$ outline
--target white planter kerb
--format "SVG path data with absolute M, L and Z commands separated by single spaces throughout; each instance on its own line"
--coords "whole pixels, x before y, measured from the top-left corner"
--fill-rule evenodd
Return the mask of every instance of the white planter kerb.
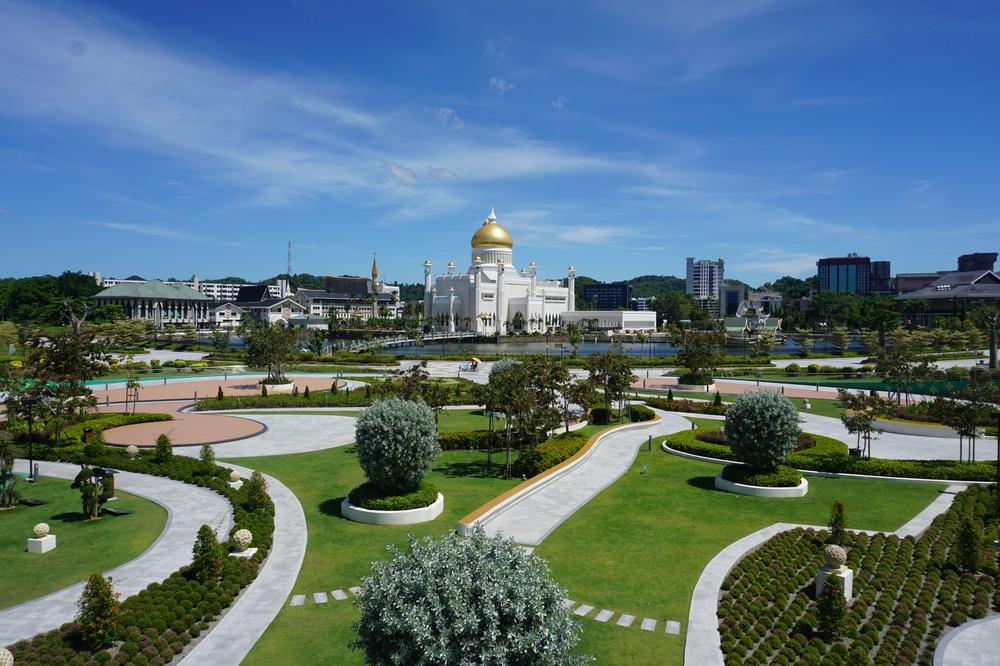
M 289 383 L 275 384 L 262 384 L 262 386 L 266 386 L 268 395 L 275 395 L 292 394 L 295 386 L 293 382 L 287 382 Z
M 776 498 L 793 498 L 806 496 L 808 490 L 808 481 L 804 476 L 799 485 L 792 487 L 771 487 L 755 486 L 736 483 L 724 479 L 721 472 L 715 476 L 715 488 L 724 491 L 748 496 Z
M 434 520 L 444 511 L 444 496 L 439 492 L 436 501 L 428 506 L 415 509 L 395 511 L 383 511 L 367 509 L 355 506 L 350 503 L 349 496 L 342 499 L 341 510 L 344 517 L 356 522 L 378 525 L 404 525 L 428 522 Z

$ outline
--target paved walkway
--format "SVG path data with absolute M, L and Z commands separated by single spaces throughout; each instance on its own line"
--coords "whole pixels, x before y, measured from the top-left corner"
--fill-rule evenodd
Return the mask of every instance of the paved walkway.
M 161 504 L 169 514 L 164 530 L 153 544 L 137 558 L 105 573 L 113 578 L 113 587 L 124 599 L 137 593 L 153 582 L 161 581 L 192 559 L 192 549 L 199 527 L 204 524 L 212 526 L 221 535 L 227 534 L 232 525 L 231 506 L 225 498 L 212 491 L 162 477 L 121 471 L 116 477 L 116 488 Z M 0 645 L 6 645 L 58 627 L 74 618 L 77 610 L 77 602 L 84 586 L 82 582 L 44 596 L 0 611 Z M 79 471 L 79 466 L 65 463 L 39 462 L 40 475 L 73 480 Z M 18 460 L 15 466 L 27 471 L 27 461 Z
M 724 662 L 718 625 L 717 612 L 722 584 L 728 574 L 736 564 L 751 552 L 781 532 L 797 528 L 828 529 L 824 526 L 815 526 L 784 523 L 776 523 L 746 536 L 728 546 L 716 555 L 702 571 L 693 593 L 689 614 L 684 660 L 685 666 L 723 666 Z M 901 537 L 919 535 L 937 515 L 945 512 L 950 506 L 955 496 L 964 486 L 954 485 L 948 487 L 927 507 L 893 534 Z
M 255 436 L 242 440 L 212 445 L 218 458 L 238 458 L 258 456 L 282 455 L 315 451 L 347 445 L 355 441 L 355 418 L 346 416 L 297 414 L 269 414 L 241 415 L 233 413 L 225 418 L 237 421 L 245 420 L 266 426 L 266 430 Z M 199 447 L 188 447 L 183 449 L 175 449 L 175 453 L 197 458 Z
M 608 434 L 601 439 L 584 459 L 569 470 L 531 488 L 496 512 L 488 515 L 478 522 L 488 534 L 502 533 L 522 545 L 538 545 L 558 526 L 592 498 L 624 474 L 630 467 L 640 446 L 644 444 L 649 436 L 657 437 L 690 428 L 690 423 L 682 417 L 655 410 L 660 417 L 660 421 Z
M 971 621 L 951 630 L 942 637 L 934 654 L 934 666 L 1000 666 L 1000 614 L 987 617 Z
M 307 543 L 307 525 L 302 507 L 295 495 L 283 484 L 272 476 L 265 475 L 269 493 L 275 505 L 275 527 L 273 545 L 256 579 L 243 592 L 220 620 L 200 642 L 182 659 L 182 663 L 192 666 L 215 666 L 240 663 L 286 603 L 296 580 L 305 554 Z M 230 465 L 247 478 L 252 470 L 235 465 Z

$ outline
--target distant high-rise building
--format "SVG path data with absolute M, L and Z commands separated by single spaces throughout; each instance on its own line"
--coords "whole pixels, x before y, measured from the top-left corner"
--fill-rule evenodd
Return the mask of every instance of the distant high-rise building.
M 620 309 L 629 309 L 631 296 L 631 287 L 627 281 L 607 283 L 584 284 L 584 298 L 593 303 L 593 309 L 603 311 L 610 311 Z
M 890 262 L 886 261 L 872 262 L 869 257 L 852 253 L 844 257 L 823 258 L 817 261 L 817 288 L 819 292 L 830 291 L 866 295 L 870 293 L 888 293 L 892 291 L 891 282 Z
M 892 292 L 891 266 L 890 261 L 871 261 L 871 269 L 869 291 L 874 294 L 888 294 Z
M 958 258 L 958 272 L 971 271 L 993 271 L 998 255 L 996 252 L 981 252 L 962 255 Z
M 686 260 L 686 293 L 694 298 L 702 308 L 716 314 L 720 313 L 721 288 L 724 277 L 724 260 L 720 258 L 716 260 L 703 259 L 699 260 L 689 256 Z
M 724 285 L 720 286 L 720 316 L 736 316 L 742 303 L 748 299 L 748 288 L 744 285 Z

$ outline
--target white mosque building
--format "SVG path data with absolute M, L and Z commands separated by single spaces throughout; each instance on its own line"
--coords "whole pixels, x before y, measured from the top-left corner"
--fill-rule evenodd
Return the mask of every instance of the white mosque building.
M 575 270 L 570 265 L 565 280 L 543 280 L 538 278 L 536 265 L 533 261 L 525 268 L 516 268 L 513 262 L 513 240 L 509 232 L 500 225 L 492 206 L 489 215 L 471 239 L 471 264 L 465 273 L 457 273 L 454 261 L 447 265 L 448 274 L 433 276 L 431 259 L 424 262 L 424 317 L 436 331 L 472 331 L 480 335 L 508 334 L 518 332 L 544 332 L 563 325 L 563 315 L 574 310 L 574 292 Z

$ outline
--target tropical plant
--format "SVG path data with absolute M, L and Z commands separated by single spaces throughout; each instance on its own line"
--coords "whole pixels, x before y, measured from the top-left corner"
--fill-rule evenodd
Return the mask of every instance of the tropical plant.
M 440 451 L 437 439 L 437 428 L 432 410 L 426 404 L 393 398 L 376 401 L 357 419 L 356 438 L 359 462 L 369 481 L 373 482 L 387 493 L 402 494 L 416 489 Z
M 372 572 L 362 580 L 363 593 L 354 599 L 362 615 L 354 627 L 359 636 L 353 645 L 363 651 L 369 664 L 531 664 L 537 666 L 561 666 L 583 660 L 573 653 L 581 631 L 563 602 L 567 593 L 552 580 L 545 562 L 501 536 L 488 537 L 478 528 L 468 539 L 453 532 L 439 539 L 411 537 L 406 552 L 390 546 L 392 559 L 373 562 Z
M 246 347 L 245 358 L 248 366 L 268 369 L 264 384 L 275 384 L 287 382 L 284 372 L 285 366 L 293 361 L 297 352 L 296 348 L 294 331 L 280 324 L 263 321 L 251 321 L 243 327 L 243 334 Z
M 790 401 L 781 395 L 766 392 L 740 394 L 726 411 L 725 430 L 731 449 L 737 458 L 753 469 L 763 471 L 773 471 L 783 464 L 795 447 L 801 433 L 798 413 Z
M 122 632 L 122 625 L 120 614 L 119 594 L 113 590 L 111 578 L 106 578 L 98 573 L 94 573 L 88 579 L 78 603 L 78 612 L 76 618 L 83 643 L 93 649 L 105 648 L 118 640 Z
M 98 518 L 101 506 L 112 496 L 110 489 L 105 486 L 103 470 L 81 464 L 81 470 L 71 484 L 71 488 L 79 490 L 81 495 L 82 513 L 86 519 L 91 520 Z

